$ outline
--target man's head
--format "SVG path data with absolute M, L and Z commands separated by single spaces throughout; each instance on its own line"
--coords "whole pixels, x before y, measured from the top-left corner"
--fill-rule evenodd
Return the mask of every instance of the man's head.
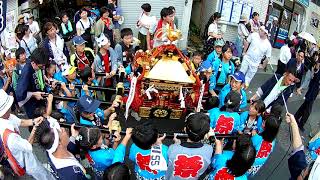
M 24 64 L 26 61 L 26 52 L 24 48 L 20 47 L 16 50 L 15 55 L 15 56 L 17 60 L 20 64 Z
M 13 97 L 8 95 L 3 89 L 0 89 L 0 117 L 4 119 L 8 119 L 10 117 L 11 111 L 11 107 L 13 103 L 14 98 Z
M 94 79 L 95 78 L 94 73 L 92 68 L 88 66 L 86 66 L 80 73 L 80 77 L 82 81 L 86 84 L 91 85 L 91 84 Z
M 299 50 L 296 55 L 296 59 L 298 63 L 302 63 L 304 61 L 305 55 L 304 51 L 303 50 Z
M 195 51 L 192 56 L 192 60 L 194 64 L 199 65 L 202 61 L 203 56 L 202 52 L 198 51 Z
M 91 97 L 86 95 L 86 96 L 79 97 L 81 98 L 77 101 L 77 106 L 80 113 L 82 117 L 88 118 L 92 117 L 95 113 L 96 111 L 99 107 L 101 103 L 101 102 Z
M 33 14 L 29 14 L 28 21 L 29 25 L 33 23 L 34 19 L 34 15 Z
M 252 14 L 252 19 L 256 20 L 254 21 L 259 21 L 259 13 L 255 12 Z
M 139 125 L 138 125 L 133 129 L 132 134 L 132 139 L 133 143 L 137 145 L 140 148 L 144 150 L 148 150 L 151 149 L 152 145 L 155 143 L 156 143 L 158 137 L 158 133 L 157 129 L 154 128 L 151 123 L 147 122 Z
M 250 105 L 249 110 L 249 115 L 252 116 L 260 116 L 265 110 L 265 105 L 263 101 L 261 100 L 259 100 L 255 102 Z
M 133 40 L 133 33 L 131 29 L 132 28 L 123 28 L 121 31 L 121 37 L 125 45 L 129 46 L 131 44 Z
M 267 38 L 269 33 L 267 29 L 266 30 L 265 26 L 261 26 L 259 30 L 259 35 L 261 39 L 266 39 Z
M 171 23 L 174 19 L 174 11 L 168 8 L 163 8 L 160 13 L 161 19 L 167 22 L 167 23 Z
M 74 47 L 75 45 L 76 51 L 79 55 L 80 54 L 84 53 L 85 45 L 86 41 L 80 36 L 75 36 L 72 40 Z
M 245 75 L 240 71 L 235 72 L 234 74 L 230 75 L 231 79 L 230 84 L 232 90 L 235 91 L 239 92 L 245 83 Z
M 55 23 L 51 22 L 47 22 L 44 26 L 43 29 L 43 33 L 45 34 L 50 38 L 54 38 L 56 36 L 57 32 L 57 25 Z
M 35 133 L 35 138 L 43 148 L 47 150 L 47 152 L 51 154 L 55 152 L 56 152 L 57 148 L 66 149 L 69 143 L 69 133 L 68 129 L 62 128 L 61 128 L 56 120 L 50 117 L 50 118 L 44 120 L 38 127 Z
M 80 146 L 86 150 L 95 149 L 100 148 L 103 142 L 103 138 L 101 132 L 98 128 L 94 128 L 82 127 L 79 131 L 79 136 L 81 136 L 80 140 L 79 141 Z
M 225 98 L 224 103 L 226 108 L 234 110 L 234 111 L 239 110 L 239 108 L 241 101 L 241 97 L 240 93 L 239 93 L 235 91 L 230 91 Z
M 46 64 L 47 64 L 49 60 L 48 56 L 46 52 L 43 48 L 38 48 L 36 49 L 32 52 L 32 53 L 30 57 L 31 64 L 34 70 L 44 69 Z
M 151 5 L 148 3 L 146 3 L 142 5 L 141 8 L 144 12 L 145 13 L 150 13 L 151 11 Z
M 297 67 L 295 66 L 289 66 L 286 71 L 284 75 L 283 82 L 283 83 L 285 86 L 289 86 L 295 83 L 296 79 L 296 73 Z
M 210 120 L 209 116 L 203 113 L 196 113 L 188 116 L 185 122 L 185 130 L 188 135 L 188 139 L 194 142 L 198 142 L 202 140 L 207 133 L 209 132 L 210 128 Z

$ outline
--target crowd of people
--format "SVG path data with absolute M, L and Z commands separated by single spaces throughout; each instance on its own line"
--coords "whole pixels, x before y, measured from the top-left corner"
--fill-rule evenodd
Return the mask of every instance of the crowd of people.
M 205 86 L 205 95 L 207 99 L 200 112 L 187 113 L 184 123 L 184 129 L 187 139 L 180 139 L 178 135 L 174 135 L 174 143 L 167 147 L 163 142 L 167 135 L 161 135 L 150 121 L 140 122 L 134 127 L 127 127 L 124 133 L 116 120 L 123 105 L 120 99 L 128 94 L 107 93 L 92 87 L 98 87 L 119 89 L 118 81 L 123 81 L 123 89 L 130 89 L 130 80 L 139 76 L 140 67 L 136 65 L 135 53 L 143 51 L 149 51 L 162 45 L 176 43 L 169 40 L 167 34 L 169 29 L 175 30 L 178 26 L 174 6 L 162 8 L 159 20 L 151 14 L 151 5 L 147 3 L 141 5 L 141 13 L 134 28 L 138 28 L 138 39 L 133 37 L 132 28 L 122 26 L 124 13 L 114 0 L 109 0 L 107 6 L 102 7 L 94 16 L 88 8 L 81 8 L 72 19 L 64 11 L 58 19 L 46 22 L 40 28 L 33 15 L 19 16 L 15 32 L 4 31 L 1 36 L 1 50 L 2 54 L 0 78 L 0 158 L 1 170 L 5 176 L 23 176 L 27 174 L 36 179 L 103 179 L 108 180 L 147 179 L 246 179 L 253 176 L 262 169 L 276 146 L 276 139 L 281 122 L 287 122 L 291 128 L 292 142 L 292 152 L 288 160 L 291 179 L 319 179 L 320 132 L 304 147 L 299 130 L 303 131 L 320 89 L 320 63 L 318 49 L 297 36 L 287 40 L 281 49 L 277 69 L 272 69 L 273 75 L 257 89 L 253 96 L 249 97 L 246 91 L 260 66 L 266 70 L 270 58 L 274 39 L 269 32 L 273 27 L 265 27 L 260 22 L 258 13 L 254 12 L 251 19 L 241 16 L 238 28 L 238 36 L 235 43 L 224 41 L 219 22 L 221 17 L 219 12 L 214 13 L 206 25 L 204 35 L 204 49 L 190 53 L 191 67 L 200 76 Z M 298 111 L 293 115 L 287 110 L 287 101 L 295 92 L 299 95 L 307 89 L 304 101 Z M 33 150 L 33 143 L 38 143 L 46 152 L 48 159 L 48 166 L 42 165 Z M 19 127 L 29 127 L 30 135 L 28 139 L 21 137 Z M 112 101 L 111 106 L 106 108 L 100 105 L 102 101 Z M 131 110 L 131 116 L 140 121 L 139 113 Z M 241 59 L 241 63 L 233 60 L 234 55 Z M 129 159 L 134 164 L 133 170 L 128 164 Z M 27 119 L 19 119 L 24 113 Z M 77 101 L 66 101 L 67 97 Z M 219 138 L 227 134 L 229 138 Z

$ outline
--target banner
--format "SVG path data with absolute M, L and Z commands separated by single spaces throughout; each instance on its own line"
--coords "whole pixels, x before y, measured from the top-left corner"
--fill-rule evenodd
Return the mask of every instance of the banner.
M 4 29 L 5 29 L 6 25 L 6 18 L 7 4 L 7 0 L 0 0 L 0 32 L 1 34 Z

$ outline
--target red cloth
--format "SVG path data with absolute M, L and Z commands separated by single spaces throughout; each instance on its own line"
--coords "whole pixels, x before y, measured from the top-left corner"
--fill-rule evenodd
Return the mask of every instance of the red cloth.
M 155 32 L 157 32 L 155 34 L 156 38 L 160 38 L 162 36 L 163 32 L 162 31 L 163 23 L 163 19 L 160 19 L 158 22 Z M 174 25 L 172 21 L 170 24 L 169 24 L 172 29 L 174 29 Z
M 90 64 L 88 59 L 85 54 L 84 52 L 81 56 L 78 57 L 82 60 L 80 61 L 78 58 L 77 62 L 78 60 L 78 68 L 80 71 L 84 70 L 85 66 Z M 80 62 L 82 61 L 85 63 Z
M 138 113 L 139 112 L 139 108 L 142 106 L 143 102 L 143 97 L 139 94 L 141 94 L 141 80 L 137 80 L 137 81 L 134 97 L 130 107 L 130 109 L 132 109 L 136 112 Z M 122 99 L 125 104 L 128 100 L 128 96 L 122 98 Z M 130 78 L 129 80 L 131 81 Z
M 110 62 L 108 53 L 107 53 L 103 56 L 102 56 L 104 64 L 105 71 L 106 73 L 110 73 Z M 105 84 L 106 82 L 106 86 L 111 86 L 112 83 L 110 78 L 107 78 Z
M 101 20 L 105 23 L 106 27 L 108 27 L 109 30 L 110 28 L 110 26 L 111 22 L 109 18 L 105 18 L 101 17 Z

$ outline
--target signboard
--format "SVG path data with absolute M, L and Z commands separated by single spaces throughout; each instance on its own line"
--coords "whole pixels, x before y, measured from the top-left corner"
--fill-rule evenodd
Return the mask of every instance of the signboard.
M 240 1 L 234 0 L 223 0 L 221 4 L 221 10 L 220 8 L 221 16 L 221 20 L 225 22 L 230 22 L 235 24 L 239 23 L 239 22 L 241 15 L 245 15 L 249 20 L 252 13 L 253 7 L 253 6 L 247 3 L 244 3 Z
M 306 7 L 310 6 L 309 5 L 309 0 L 297 0 L 295 1 Z
M 240 18 L 242 11 L 243 4 L 242 3 L 234 2 L 233 5 L 231 19 L 230 21 L 233 23 L 239 23 Z
M 6 25 L 6 18 L 7 4 L 7 0 L 0 0 L 0 33 L 5 29 Z
M 285 40 L 288 36 L 288 30 L 281 28 L 279 28 L 278 35 L 275 42 L 274 47 L 276 48 L 280 48 L 285 44 Z
M 222 4 L 221 11 L 221 20 L 224 21 L 229 22 L 231 17 L 232 11 L 233 2 L 230 0 L 224 0 Z

